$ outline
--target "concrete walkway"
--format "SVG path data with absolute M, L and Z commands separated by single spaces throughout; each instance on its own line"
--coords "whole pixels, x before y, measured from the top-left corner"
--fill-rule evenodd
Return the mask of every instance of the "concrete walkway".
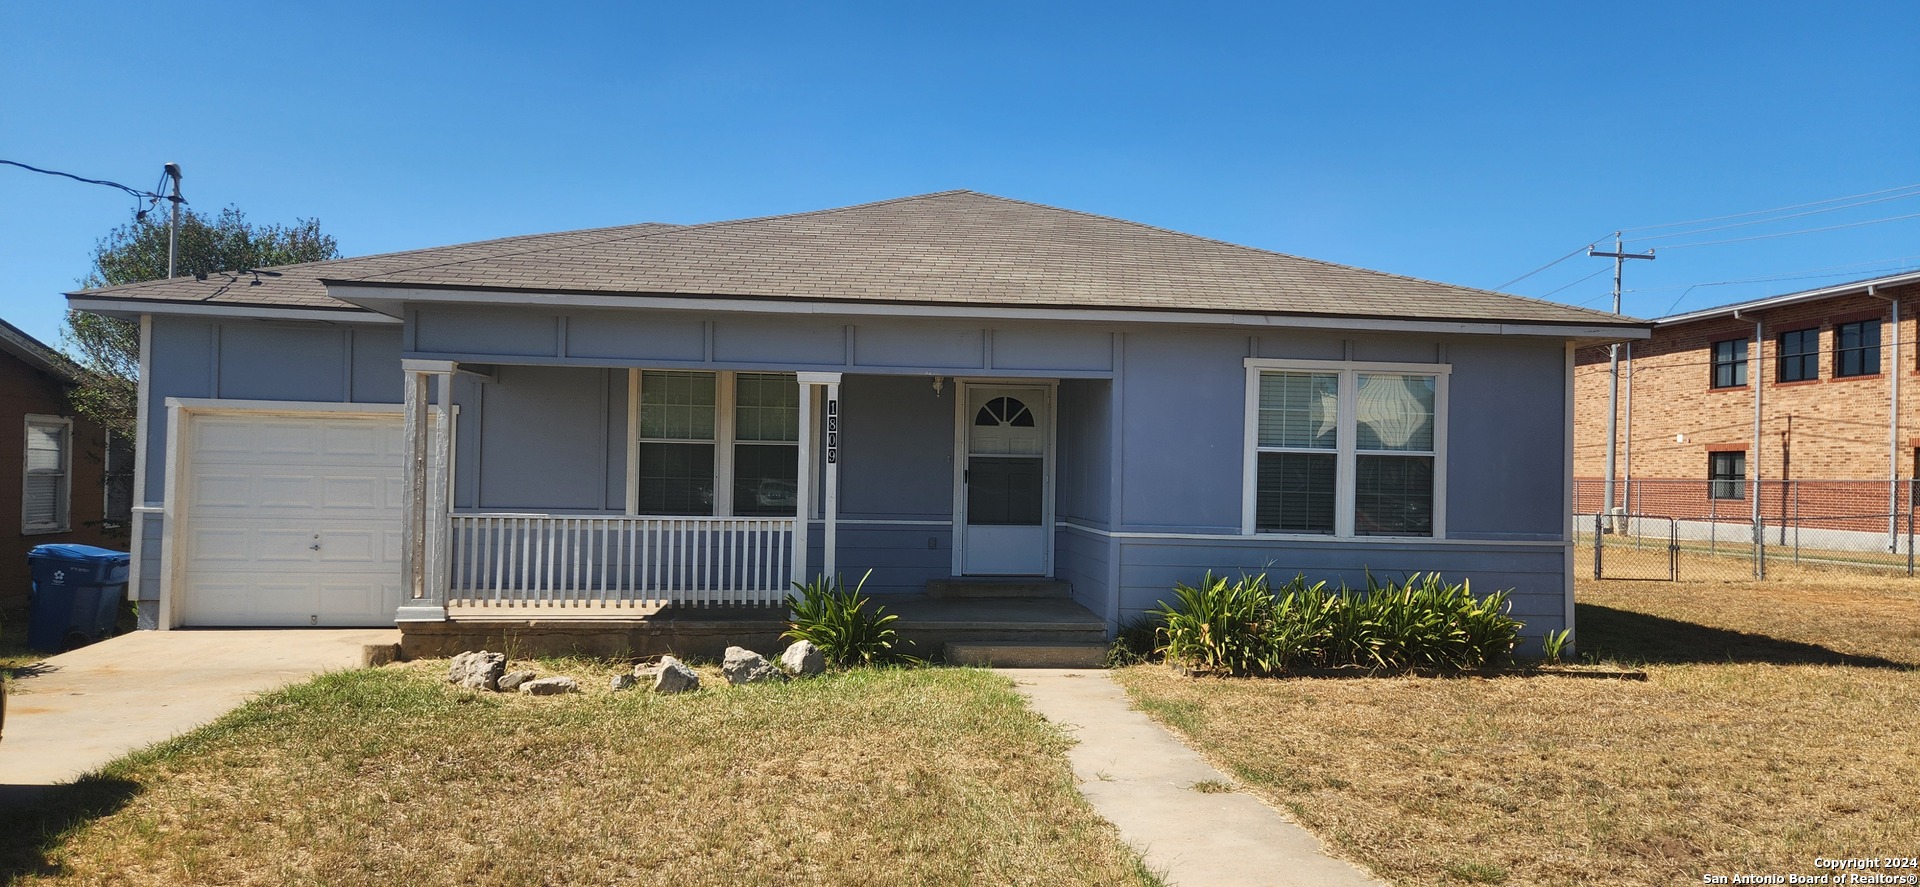
M 34 798 L 47 786 L 71 780 L 133 750 L 156 743 L 211 721 L 253 696 L 324 672 L 361 666 L 364 645 L 398 643 L 398 629 L 146 630 L 117 637 L 53 657 L 29 669 L 11 683 L 0 753 L 0 803 Z
M 1100 670 L 1002 669 L 1041 715 L 1069 730 L 1078 741 L 1068 754 L 1081 790 L 1098 813 L 1116 825 L 1123 839 L 1141 852 L 1148 867 L 1172 885 L 1227 887 L 1259 885 L 1311 885 L 1322 887 L 1385 887 L 1353 865 L 1327 856 L 1319 840 L 1245 792 L 1205 793 L 1192 789 L 1197 782 L 1233 782 L 1141 712 L 1132 708 L 1124 691 Z

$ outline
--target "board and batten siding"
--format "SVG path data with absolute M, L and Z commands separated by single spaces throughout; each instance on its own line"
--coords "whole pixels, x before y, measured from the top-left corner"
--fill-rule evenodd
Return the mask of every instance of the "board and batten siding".
M 166 397 L 398 403 L 402 356 L 489 366 L 494 381 L 457 381 L 456 509 L 618 514 L 624 507 L 627 368 L 763 371 L 841 371 L 844 428 L 839 563 L 850 581 L 872 566 L 871 592 L 914 591 L 951 568 L 954 377 L 1059 379 L 1055 574 L 1073 584 L 1076 599 L 1116 625 L 1207 570 L 1254 569 L 1360 584 L 1366 568 L 1381 576 L 1436 569 L 1473 582 L 1477 590 L 1516 587 L 1516 609 L 1532 638 L 1564 621 L 1566 577 L 1564 528 L 1565 348 L 1561 341 L 1518 337 L 1234 329 L 1168 325 L 1105 327 L 1071 324 L 799 316 L 701 315 L 653 310 L 423 307 L 409 308 L 407 327 L 155 317 L 150 393 L 150 441 L 164 441 Z M 1306 540 L 1240 535 L 1245 439 L 1246 357 L 1444 364 L 1450 367 L 1445 541 Z M 157 505 L 164 482 L 162 452 L 150 447 L 145 500 Z M 148 515 L 146 559 L 157 558 L 158 515 Z M 141 597 L 152 600 L 158 570 L 147 569 Z
M 976 324 L 912 319 L 715 314 L 712 319 L 686 312 L 604 309 L 550 311 L 522 308 L 481 309 L 417 306 L 407 310 L 408 357 L 499 364 L 527 364 L 778 371 L 818 370 L 873 374 L 1007 376 L 1053 378 L 1110 376 L 1113 368 L 1115 334 L 1107 329 L 1059 322 L 989 328 Z
M 141 628 L 153 628 L 158 615 L 161 541 L 166 531 L 160 508 L 166 484 L 167 398 L 216 398 L 236 400 L 388 404 L 401 402 L 401 329 L 393 325 L 217 318 L 176 315 L 154 315 L 150 321 L 151 337 L 147 385 L 147 447 L 143 488 L 136 503 L 146 511 L 141 518 L 139 614 Z

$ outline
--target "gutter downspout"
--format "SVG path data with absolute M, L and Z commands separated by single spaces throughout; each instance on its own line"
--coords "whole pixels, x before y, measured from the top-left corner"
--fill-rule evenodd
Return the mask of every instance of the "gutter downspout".
M 1633 394 L 1635 375 L 1633 344 L 1628 341 L 1625 346 L 1626 390 L 1624 400 L 1624 430 L 1622 443 L 1621 492 L 1622 505 L 1626 514 L 1633 514 L 1635 510 L 1633 503 L 1632 464 Z
M 1764 342 L 1762 321 L 1754 316 L 1754 372 L 1750 373 L 1753 395 L 1752 441 L 1748 463 L 1751 480 L 1749 494 L 1753 532 L 1753 543 L 1756 547 L 1756 578 L 1764 578 L 1764 561 L 1758 553 L 1758 546 L 1762 544 L 1760 537 L 1760 482 L 1762 478 L 1761 448 L 1764 362 Z M 1740 309 L 1734 309 L 1734 319 L 1743 319 Z
M 1889 378 L 1889 500 L 1888 532 L 1890 552 L 1897 552 L 1899 539 L 1898 513 L 1899 509 L 1899 405 L 1901 362 L 1900 297 L 1882 297 L 1877 294 L 1877 285 L 1869 284 L 1867 290 L 1867 296 L 1887 299 L 1891 304 L 1892 331 L 1890 360 L 1886 365 Z

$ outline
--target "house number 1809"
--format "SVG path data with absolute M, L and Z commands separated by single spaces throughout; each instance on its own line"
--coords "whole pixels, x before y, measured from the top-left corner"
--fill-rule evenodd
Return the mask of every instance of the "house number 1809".
M 831 398 L 826 401 L 826 430 L 827 434 L 826 449 L 826 463 L 831 464 L 836 464 L 838 451 L 838 403 L 837 398 Z

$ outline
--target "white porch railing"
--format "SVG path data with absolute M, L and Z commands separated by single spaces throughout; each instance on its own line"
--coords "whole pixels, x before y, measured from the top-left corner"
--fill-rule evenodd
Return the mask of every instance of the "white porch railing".
M 780 603 L 788 592 L 793 557 L 794 518 L 651 517 L 468 513 L 450 516 L 449 608 L 627 609 L 668 605 L 760 605 Z

